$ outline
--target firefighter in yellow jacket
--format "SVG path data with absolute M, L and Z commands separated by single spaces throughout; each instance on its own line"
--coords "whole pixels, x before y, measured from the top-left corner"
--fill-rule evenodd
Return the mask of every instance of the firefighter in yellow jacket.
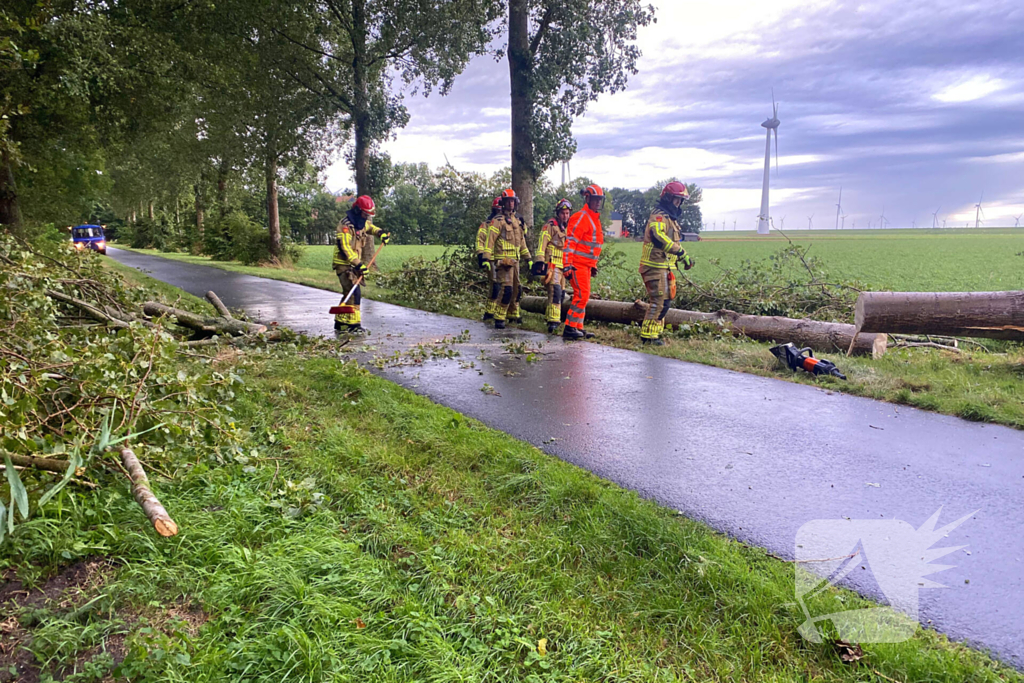
M 500 295 L 494 315 L 495 329 L 503 329 L 507 320 L 514 322 L 522 322 L 518 303 L 521 297 L 520 282 L 520 260 L 525 259 L 532 268 L 531 256 L 526 243 L 522 223 L 515 213 L 520 201 L 512 189 L 505 189 L 500 196 L 501 212 L 491 220 L 487 248 L 484 254 L 486 260 L 494 261 L 495 271 L 495 282 L 500 286 Z
M 351 313 L 340 313 L 335 316 L 334 330 L 352 333 L 362 333 L 360 304 L 361 300 L 360 285 L 356 284 L 367 271 L 367 266 L 362 259 L 364 240 L 369 236 L 379 236 L 383 244 L 388 244 L 390 235 L 371 223 L 375 212 L 375 205 L 371 197 L 364 195 L 357 198 L 350 209 L 337 225 L 336 246 L 333 262 L 333 266 L 342 288 L 343 300 L 355 288 L 348 305 L 355 310 Z
M 554 333 L 560 325 L 561 317 L 561 306 L 563 298 L 563 253 L 566 241 L 566 227 L 572 212 L 572 206 L 568 199 L 560 199 L 555 208 L 555 216 L 547 221 L 541 229 L 538 245 L 538 259 L 533 268 L 536 275 L 542 276 L 547 292 L 546 320 L 548 333 Z
M 694 263 L 682 247 L 682 232 L 678 224 L 682 211 L 682 203 L 690 197 L 685 184 L 673 180 L 664 187 L 657 205 L 652 212 L 645 230 L 639 272 L 644 283 L 650 305 L 642 324 L 641 331 L 642 343 L 663 346 L 664 342 L 660 337 L 665 325 L 664 320 L 676 292 L 676 283 L 672 268 L 679 262 L 688 271 Z
M 490 289 L 488 293 L 488 300 L 483 317 L 483 321 L 493 320 L 497 308 L 497 304 L 501 289 L 500 285 L 495 280 L 495 268 L 488 244 L 490 232 L 490 223 L 500 212 L 501 199 L 498 197 L 493 200 L 490 216 L 479 226 L 476 236 L 476 252 L 478 267 L 488 271 L 490 283 Z

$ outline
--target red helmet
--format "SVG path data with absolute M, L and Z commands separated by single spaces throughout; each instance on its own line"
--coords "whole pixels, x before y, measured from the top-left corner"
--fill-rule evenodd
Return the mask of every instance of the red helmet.
M 500 205 L 504 206 L 505 200 L 509 199 L 513 200 L 512 203 L 513 211 L 518 208 L 519 200 L 514 190 L 510 188 L 503 191 L 497 200 Z
M 492 203 L 492 209 L 500 209 L 501 200 L 500 196 L 494 199 Z
M 362 195 L 355 200 L 353 207 L 362 211 L 369 217 L 375 216 L 375 204 L 372 198 L 367 195 Z
M 591 184 L 591 185 L 580 191 L 580 193 L 585 199 L 591 197 L 591 196 L 604 197 L 604 194 L 602 188 L 596 184 Z
M 555 213 L 562 210 L 569 210 L 571 214 L 573 208 L 571 202 L 567 199 L 562 198 L 558 201 L 555 208 Z
M 673 181 L 666 184 L 661 193 L 661 198 L 668 196 L 673 198 L 678 197 L 684 200 L 684 201 L 689 199 L 689 193 L 684 183 L 676 181 Z

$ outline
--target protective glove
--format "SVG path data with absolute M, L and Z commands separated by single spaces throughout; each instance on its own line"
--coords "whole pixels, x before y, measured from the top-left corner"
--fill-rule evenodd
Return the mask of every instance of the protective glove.
M 358 275 L 363 276 L 367 275 L 368 269 L 365 264 L 360 263 L 353 265 L 353 269 L 357 272 Z
M 684 266 L 684 270 L 690 270 L 694 265 L 694 259 L 684 252 L 680 255 L 677 263 L 680 263 Z
M 563 267 L 563 275 L 567 278 L 572 279 L 575 275 L 575 270 L 576 272 L 575 266 L 567 265 Z
M 591 267 L 591 275 L 592 277 L 596 277 L 598 273 L 598 269 L 595 265 L 594 267 Z
M 476 256 L 478 264 L 478 268 L 480 269 L 484 269 L 485 267 L 484 263 L 485 265 L 484 255 L 481 253 L 477 253 Z
M 380 238 L 381 244 L 385 245 L 389 244 L 390 240 L 390 233 L 384 232 L 379 236 Z

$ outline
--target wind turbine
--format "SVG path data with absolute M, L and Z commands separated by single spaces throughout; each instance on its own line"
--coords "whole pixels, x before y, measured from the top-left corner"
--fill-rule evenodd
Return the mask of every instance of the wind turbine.
M 781 228 L 784 229 L 784 223 L 786 215 L 781 218 Z
M 775 132 L 776 162 L 776 170 L 778 174 L 778 158 L 777 131 L 781 121 L 777 118 L 778 106 L 775 102 L 773 89 L 772 91 L 773 116 L 767 119 L 760 125 L 766 129 L 766 146 L 762 193 L 760 211 L 758 218 L 758 234 L 764 235 L 769 234 L 769 192 L 770 158 L 772 133 Z
M 562 183 L 563 187 L 567 181 L 571 182 L 571 173 L 570 164 L 569 160 L 563 160 L 561 168 Z
M 1024 216 L 1023 212 L 1022 214 L 1015 217 L 1015 223 L 1014 227 L 1019 227 L 1021 217 Z
M 812 228 L 812 223 L 813 215 L 812 213 L 809 217 L 808 215 L 808 230 L 811 230 Z
M 945 228 L 946 228 L 946 224 L 947 220 L 945 219 L 943 219 L 943 223 L 942 227 Z
M 841 229 L 845 229 L 845 219 L 847 215 L 844 212 L 841 216 L 842 221 L 841 225 Z
M 939 211 L 941 207 L 934 212 L 933 213 L 933 228 L 937 228 L 937 214 Z
M 976 206 L 976 221 L 975 228 L 978 228 L 983 221 L 981 220 L 981 216 L 983 216 L 982 202 L 983 196 L 983 191 Z
M 841 207 L 842 187 L 840 187 L 839 200 L 837 204 L 836 225 L 836 229 L 839 230 L 839 224 L 841 211 Z
M 884 214 L 884 205 L 882 211 L 880 218 L 879 229 L 884 229 L 886 224 L 887 220 Z

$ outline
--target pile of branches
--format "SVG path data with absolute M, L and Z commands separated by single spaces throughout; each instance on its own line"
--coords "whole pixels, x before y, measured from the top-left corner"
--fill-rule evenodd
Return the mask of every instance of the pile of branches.
M 97 478 L 113 472 L 129 476 L 135 496 L 159 533 L 175 534 L 176 528 L 152 497 L 142 466 L 161 468 L 184 459 L 194 460 L 197 452 L 234 448 L 237 440 L 222 411 L 242 382 L 235 374 L 220 374 L 208 363 L 189 362 L 190 347 L 218 341 L 210 335 L 247 335 L 236 339 L 266 339 L 262 326 L 234 319 L 221 303 L 218 317 L 202 316 L 196 303 L 180 303 L 181 309 L 146 299 L 153 294 L 127 284 L 101 265 L 101 258 L 91 253 L 78 253 L 65 244 L 31 244 L 0 234 L 0 419 L 0 463 L 6 473 L 0 485 L 0 540 L 15 529 L 16 517 L 27 519 L 32 511 L 80 486 L 95 487 Z
M 489 272 L 477 267 L 476 252 L 468 246 L 463 245 L 446 250 L 442 256 L 430 260 L 419 257 L 408 258 L 398 270 L 382 272 L 374 276 L 375 284 L 387 290 L 402 303 L 422 310 L 439 311 L 479 304 L 485 300 L 491 286 Z M 524 289 L 528 294 L 527 274 L 524 267 L 521 277 Z
M 864 287 L 858 283 L 830 275 L 820 259 L 808 256 L 808 248 L 792 244 L 766 259 L 744 261 L 736 268 L 723 268 L 717 258 L 699 263 L 699 268 L 715 267 L 720 272 L 711 280 L 696 281 L 684 273 L 679 274 L 680 284 L 675 306 L 679 308 L 711 312 L 726 309 L 749 315 L 780 316 L 852 323 L 857 297 Z

